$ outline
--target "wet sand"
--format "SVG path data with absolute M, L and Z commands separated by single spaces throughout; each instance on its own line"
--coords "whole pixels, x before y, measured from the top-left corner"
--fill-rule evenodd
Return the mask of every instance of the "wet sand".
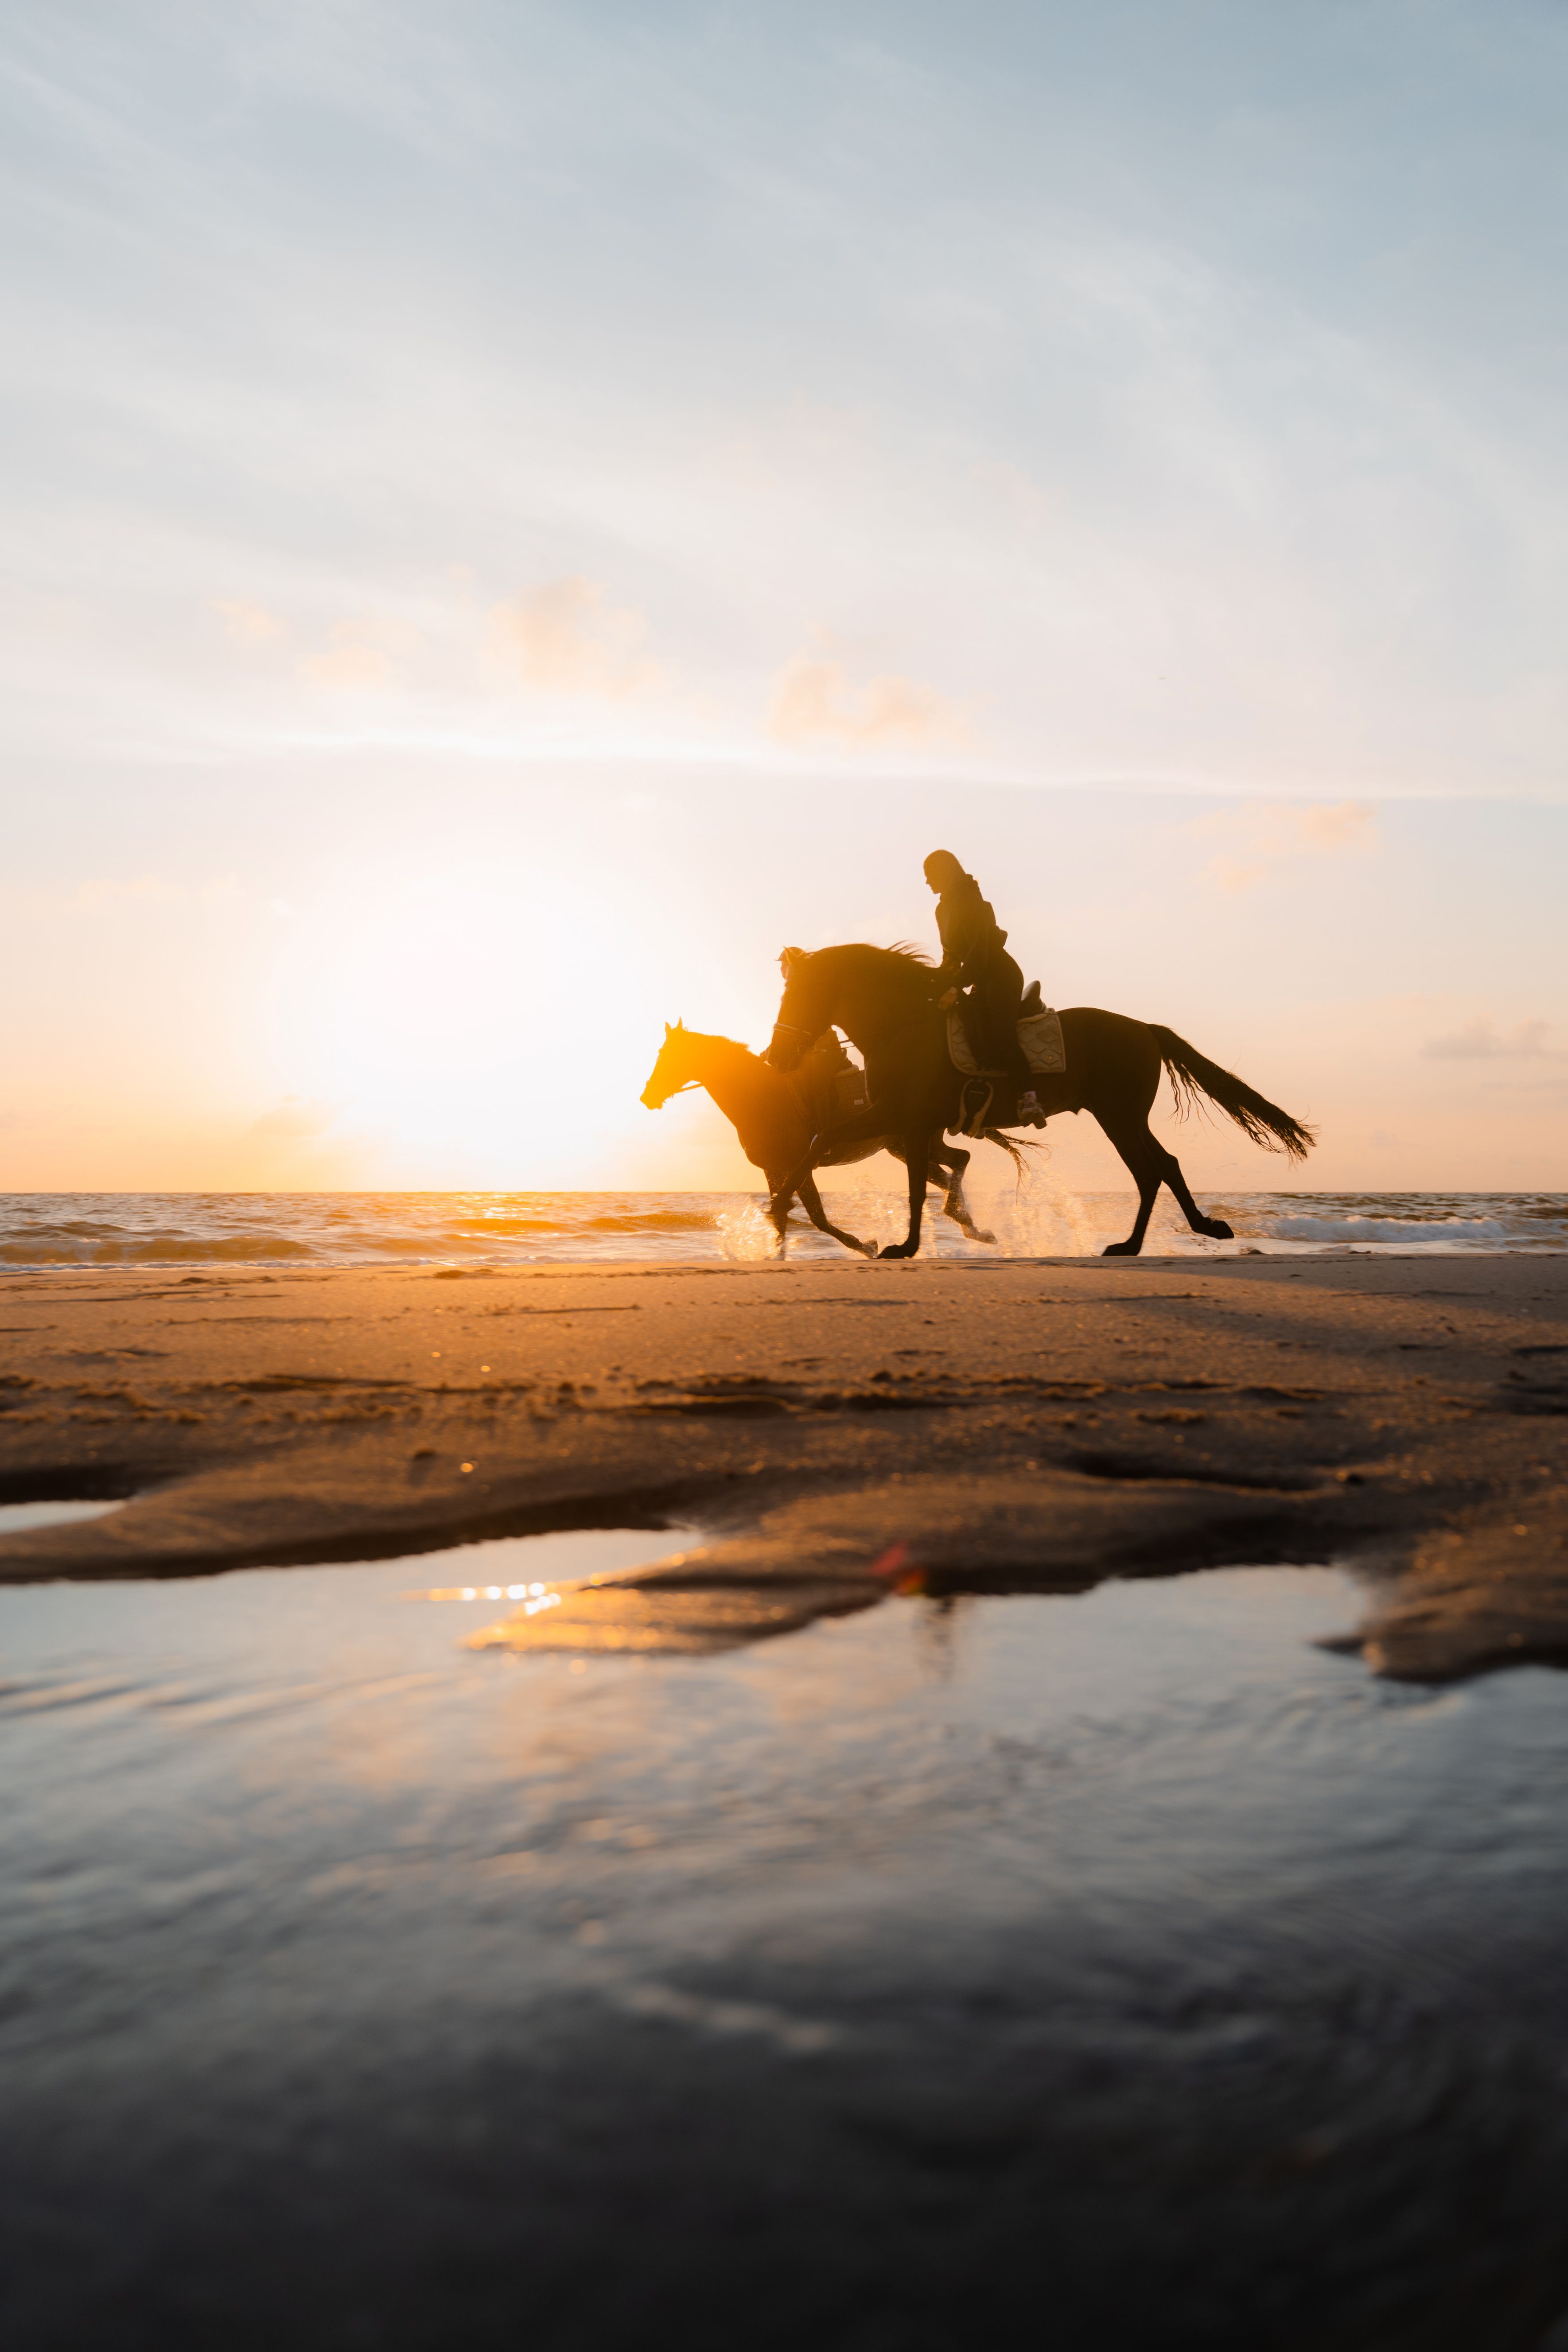
M 696 1649 L 759 1638 L 917 1586 L 928 1591 L 1082 1590 L 1100 1579 L 1241 1561 L 1352 1559 L 1387 1571 L 1363 1631 L 1365 1659 L 1380 1675 L 1436 1679 L 1568 1651 L 1568 1260 L 1394 1258 L 941 1262 L 745 1266 L 54 1275 L 0 1282 L 0 1500 L 100 1494 L 132 1498 L 105 1519 L 0 1538 L 0 1579 L 184 1575 L 249 1564 L 392 1557 L 483 1535 L 556 1527 L 697 1521 L 709 1539 L 661 1564 L 606 1581 L 499 1635 L 521 1647 Z
M 1561 2352 L 1568 2271 L 1563 2225 L 1568 1677 L 1475 1670 L 1567 1655 L 1568 1265 L 1418 1261 L 1051 1263 L 48 1277 L 4 1285 L 0 1504 L 97 1494 L 123 1507 L 0 1540 L 0 2333 L 22 2352 L 266 2345 L 636 2352 L 651 2341 L 906 2352 L 1042 2338 L 1072 2352 Z

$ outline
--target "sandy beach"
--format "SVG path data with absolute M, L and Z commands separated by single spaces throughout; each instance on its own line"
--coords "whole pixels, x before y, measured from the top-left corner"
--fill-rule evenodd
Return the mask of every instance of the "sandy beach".
M 1 2208 L 9 2247 L 0 2322 L 26 2352 L 275 2344 L 630 2352 L 655 2339 L 932 2352 L 1041 2331 L 1073 2352 L 1542 2352 L 1568 2294 L 1561 2227 L 1565 1713 L 1558 1672 L 1479 1672 L 1568 1654 L 1568 1265 L 1555 1258 L 1368 1259 L 71 1273 L 5 1282 L 0 1501 L 114 1504 L 95 1518 L 11 1528 L 0 1549 L 0 1748 L 15 1802 L 0 1823 Z
M 905 1591 L 1075 1591 L 1104 1579 L 1235 1562 L 1354 1560 L 1386 1572 L 1363 1632 L 1366 1660 L 1379 1674 L 1430 1679 L 1568 1651 L 1568 1265 L 1551 1258 L 1400 1259 L 1329 1259 L 502 1269 L 64 1274 L 0 1283 L 0 1498 L 125 1497 L 100 1521 L 11 1534 L 0 1543 L 0 1579 L 174 1576 L 247 1565 L 387 1558 L 489 1535 L 577 1526 L 694 1524 L 706 1538 L 655 1566 L 562 1595 L 552 1611 L 491 1629 L 517 1647 L 691 1649 L 752 1639 Z

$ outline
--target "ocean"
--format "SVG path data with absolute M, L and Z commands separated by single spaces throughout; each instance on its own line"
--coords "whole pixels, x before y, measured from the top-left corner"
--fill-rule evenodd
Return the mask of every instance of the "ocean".
M 768 1259 L 777 1251 L 763 1193 L 629 1192 L 91 1193 L 0 1195 L 0 1266 L 42 1273 L 74 1267 L 229 1264 L 237 1265 L 499 1265 L 662 1261 L 669 1264 Z M 1220 1244 L 1191 1234 L 1168 1194 L 1161 1194 L 1145 1250 L 1152 1255 L 1518 1253 L 1568 1249 L 1568 1192 L 1205 1192 L 1202 1206 L 1234 1225 L 1236 1240 Z M 939 1211 L 925 1222 L 921 1255 L 1089 1256 L 1130 1230 L 1135 1204 L 1131 1192 L 1073 1192 L 1034 1171 L 1021 1187 L 972 1194 L 976 1218 L 995 1235 L 992 1244 L 968 1241 Z M 828 1212 L 843 1227 L 880 1244 L 903 1237 L 907 1211 L 900 1192 L 873 1184 L 830 1193 Z M 843 1256 L 841 1245 L 812 1230 L 795 1211 L 787 1252 L 804 1260 Z

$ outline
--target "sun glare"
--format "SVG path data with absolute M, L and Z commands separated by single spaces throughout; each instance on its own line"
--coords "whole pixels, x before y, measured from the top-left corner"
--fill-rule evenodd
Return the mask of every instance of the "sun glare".
M 527 1183 L 540 1151 L 574 1126 L 585 1139 L 623 1119 L 646 1075 L 647 1039 L 628 1034 L 624 1010 L 647 995 L 648 942 L 637 910 L 608 904 L 601 875 L 480 873 L 471 866 L 357 880 L 299 911 L 278 988 L 278 1045 L 294 1091 L 331 1104 L 339 1128 L 369 1136 L 399 1164 L 428 1163 L 432 1172 L 467 1166 L 473 1180 Z

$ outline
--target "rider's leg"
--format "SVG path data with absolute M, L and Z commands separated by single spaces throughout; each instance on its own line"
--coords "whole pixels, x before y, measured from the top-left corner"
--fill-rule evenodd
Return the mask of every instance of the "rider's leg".
M 1017 1024 L 1022 1015 L 1024 983 L 1020 968 L 1005 949 L 997 948 L 988 961 L 984 990 L 992 1066 L 1004 1070 L 1013 1078 L 1017 1097 L 1016 1118 L 1006 1123 L 1043 1127 L 1047 1121 L 1036 1094 L 1034 1077 L 1017 1037 Z
M 1018 1024 L 1023 1017 L 1023 973 L 1005 948 L 994 948 L 985 966 L 985 983 L 980 992 L 985 999 L 985 1040 L 992 1070 L 1005 1070 L 1018 1095 L 1018 1118 L 1008 1119 L 1008 1127 L 1044 1127 L 1047 1120 L 1035 1090 L 1035 1075 L 1018 1040 Z

